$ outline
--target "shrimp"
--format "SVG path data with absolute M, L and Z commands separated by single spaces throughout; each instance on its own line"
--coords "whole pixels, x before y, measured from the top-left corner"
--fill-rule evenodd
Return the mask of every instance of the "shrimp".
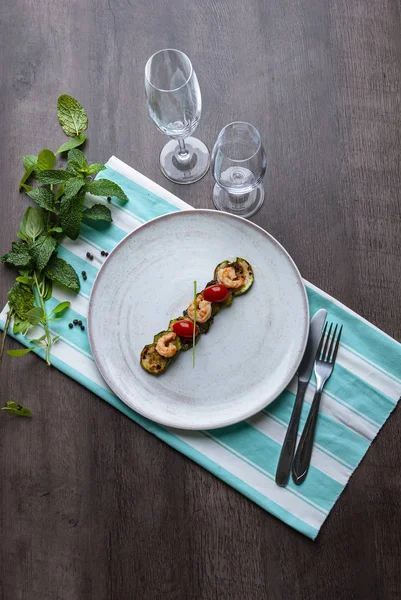
M 198 295 L 196 305 L 197 305 L 196 316 L 196 323 L 204 323 L 211 317 L 212 313 L 212 307 L 211 302 L 204 300 L 202 295 Z M 194 301 L 192 301 L 189 306 L 187 310 L 188 315 L 191 320 L 194 321 Z
M 160 355 L 164 357 L 169 358 L 173 357 L 177 353 L 177 348 L 172 342 L 177 337 L 175 332 L 170 332 L 160 337 L 156 344 L 156 350 Z
M 235 269 L 232 267 L 226 267 L 224 268 L 220 268 L 217 272 L 217 279 L 219 283 L 229 288 L 238 288 L 244 285 L 246 279 L 242 276 L 237 277 Z

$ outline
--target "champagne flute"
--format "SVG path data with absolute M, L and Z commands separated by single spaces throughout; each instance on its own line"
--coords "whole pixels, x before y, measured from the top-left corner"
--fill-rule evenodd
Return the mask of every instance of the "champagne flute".
M 146 64 L 145 71 L 145 88 L 149 113 L 158 128 L 172 139 L 163 148 L 160 155 L 160 164 L 163 174 L 173 182 L 181 184 L 188 184 L 199 180 L 205 175 L 209 167 L 209 152 L 205 144 L 191 135 L 195 130 L 199 122 L 201 114 L 201 94 L 196 74 L 189 59 L 183 52 L 173 49 L 165 49 L 157 52 L 150 57 Z
M 261 182 L 266 170 L 266 157 L 259 132 L 254 126 L 245 122 L 233 122 L 224 127 L 219 134 L 212 152 L 212 170 L 216 183 L 213 192 L 213 202 L 217 209 L 246 217 L 250 217 L 260 209 L 264 201 L 264 190 Z

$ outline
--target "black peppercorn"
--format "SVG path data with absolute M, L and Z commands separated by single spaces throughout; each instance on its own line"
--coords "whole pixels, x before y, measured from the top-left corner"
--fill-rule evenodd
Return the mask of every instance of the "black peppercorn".
M 86 253 L 86 257 L 89 258 L 90 258 L 91 255 L 89 251 Z
M 76 319 L 74 319 L 73 322 L 74 325 L 77 325 L 78 324 L 78 320 Z
M 83 275 L 83 280 L 86 281 L 87 279 L 87 275 L 85 275 L 87 274 Z
M 68 326 L 71 330 L 73 327 L 73 323 L 69 323 Z
M 86 275 L 86 271 L 82 271 L 82 275 L 85 276 Z
M 107 198 L 108 203 L 109 202 L 111 202 L 111 198 L 109 195 Z
M 85 326 L 83 325 L 81 325 L 81 330 L 84 331 L 85 330 Z
M 108 252 L 105 252 L 105 253 L 106 258 L 109 254 Z
M 101 252 L 101 256 L 105 256 L 105 252 L 103 249 Z
M 80 326 L 82 326 L 82 321 L 80 320 L 78 320 L 77 324 Z

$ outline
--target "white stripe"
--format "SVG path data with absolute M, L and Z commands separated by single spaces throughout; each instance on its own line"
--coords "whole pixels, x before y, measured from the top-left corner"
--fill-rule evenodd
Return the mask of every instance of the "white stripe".
M 375 437 L 378 431 L 379 427 L 370 423 L 342 404 L 338 402 L 336 397 L 328 391 L 324 390 L 322 396 L 320 407 L 320 411 L 330 417 L 352 430 L 371 442 Z M 305 401 L 311 405 L 316 387 L 314 382 L 310 382 L 305 395 Z M 288 389 L 294 394 L 296 394 L 296 385 L 292 382 Z
M 106 165 L 146 189 L 180 209 L 193 209 L 193 207 L 186 203 L 170 192 L 153 181 L 149 179 L 137 171 L 114 156 L 113 156 L 107 161 Z
M 401 395 L 401 382 L 397 383 L 392 377 L 387 375 L 384 369 L 379 370 L 375 364 L 371 361 L 367 361 L 361 354 L 357 353 L 348 346 L 341 344 L 340 345 L 337 357 L 337 362 L 346 369 L 353 372 L 356 376 L 365 381 L 390 398 L 396 403 Z
M 210 459 L 244 482 L 250 487 L 264 496 L 274 502 L 293 515 L 306 523 L 312 527 L 319 529 L 326 518 L 325 514 L 312 506 L 301 498 L 291 492 L 289 488 L 284 488 L 277 486 L 273 480 L 259 467 L 255 468 L 225 448 L 216 443 L 211 443 L 212 440 L 199 432 L 188 432 L 182 433 L 178 430 L 174 429 L 169 429 L 173 434 Z
M 66 237 L 60 246 L 64 248 L 76 256 L 84 261 L 89 265 L 95 267 L 98 271 L 106 258 L 97 255 L 93 255 L 94 257 L 92 261 L 86 256 L 87 252 L 93 253 L 93 245 L 91 245 L 82 237 L 75 240 L 70 240 L 72 239 Z
M 352 472 L 352 468 L 348 468 L 343 464 L 332 458 L 320 450 L 318 446 L 314 444 L 313 452 L 311 462 L 312 466 L 344 486 L 346 484 Z M 282 425 L 266 415 L 260 413 L 247 421 L 250 425 L 273 440 L 281 446 L 283 443 L 287 427 Z M 299 433 L 298 438 L 301 437 Z

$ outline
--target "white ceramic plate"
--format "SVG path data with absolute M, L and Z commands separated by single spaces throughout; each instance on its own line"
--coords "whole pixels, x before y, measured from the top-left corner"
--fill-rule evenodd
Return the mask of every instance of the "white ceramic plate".
M 207 210 L 188 210 L 169 214 L 146 223 L 124 239 L 112 252 L 99 272 L 90 297 L 88 324 L 90 345 L 99 370 L 113 392 L 135 411 L 163 425 L 187 429 L 210 429 L 236 423 L 256 413 L 274 400 L 286 387 L 296 372 L 306 346 L 309 324 L 307 295 L 300 275 L 292 259 L 278 242 L 262 229 L 247 220 L 222 212 Z M 167 328 L 170 320 L 182 314 L 193 297 L 193 280 L 197 281 L 199 291 L 212 278 L 215 266 L 222 261 L 241 256 L 249 261 L 255 272 L 255 282 L 248 293 L 235 299 L 231 307 L 218 313 L 207 335 L 202 336 L 196 347 L 196 366 L 192 368 L 192 351 L 182 353 L 159 378 L 151 375 L 141 368 L 139 358 L 143 346 L 152 342 L 155 334 Z

